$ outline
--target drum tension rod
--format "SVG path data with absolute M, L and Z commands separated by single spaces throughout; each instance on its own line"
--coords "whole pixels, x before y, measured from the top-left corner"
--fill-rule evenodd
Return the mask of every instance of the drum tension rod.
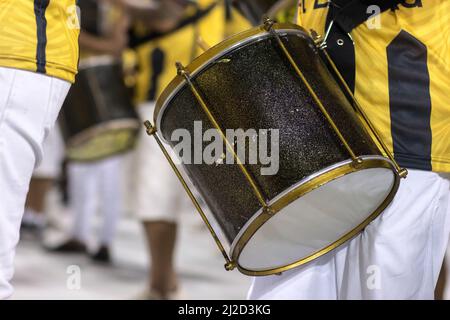
M 267 17 L 264 20 L 264 24 L 263 26 L 266 31 L 271 33 L 277 41 L 287 59 L 296 72 L 296 73 L 302 81 L 310 93 L 313 99 L 318 106 L 320 110 L 335 133 L 349 154 L 352 159 L 354 167 L 358 167 L 362 164 L 363 160 L 356 155 L 343 135 L 335 123 L 320 99 L 306 78 L 293 58 L 289 51 L 276 31 L 273 27 L 275 23 L 275 21 Z
M 327 51 L 327 37 L 333 24 L 331 24 L 324 39 L 316 31 L 312 30 L 310 32 L 313 39 L 315 43 L 317 48 L 322 51 L 324 55 L 331 67 L 334 73 L 337 77 L 344 88 L 347 94 L 350 98 L 352 103 L 355 110 L 362 118 L 368 128 L 372 133 L 382 150 L 388 157 L 392 162 L 398 174 L 401 178 L 406 178 L 408 174 L 408 170 L 405 168 L 401 168 L 388 148 L 379 134 L 375 127 L 369 119 L 362 107 L 356 98 L 334 62 L 331 58 Z
M 207 227 L 215 242 L 223 256 L 226 262 L 224 266 L 227 271 L 230 271 L 236 268 L 236 263 L 230 259 L 223 246 L 220 240 L 209 221 L 201 206 L 186 182 L 183 176 L 172 159 L 161 141 L 158 136 L 156 127 L 152 125 L 150 121 L 146 120 L 144 124 L 146 131 L 149 136 L 153 136 L 162 152 L 169 163 L 172 169 L 175 173 L 178 179 L 181 183 L 184 189 L 188 195 Z
M 266 201 L 262 191 L 247 169 L 244 165 L 239 157 L 236 153 L 233 146 L 226 137 L 226 135 L 213 115 L 210 109 L 193 83 L 190 75 L 188 71 L 180 62 L 177 62 L 176 65 L 178 75 L 184 77 L 191 90 L 191 91 L 205 113 L 215 128 L 219 133 L 222 139 L 225 143 L 227 149 L 233 156 L 241 171 L 252 189 L 254 194 L 258 200 L 262 207 L 265 213 L 270 215 L 274 214 L 274 211 Z

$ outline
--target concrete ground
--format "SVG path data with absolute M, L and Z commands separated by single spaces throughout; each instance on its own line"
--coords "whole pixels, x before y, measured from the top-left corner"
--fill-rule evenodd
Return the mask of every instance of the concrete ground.
M 137 221 L 130 216 L 125 215 L 120 222 L 113 249 L 114 264 L 110 266 L 104 266 L 93 263 L 87 256 L 76 256 L 51 253 L 45 250 L 40 241 L 23 237 L 17 249 L 16 262 L 16 271 L 13 283 L 15 290 L 14 299 L 136 299 L 145 288 L 149 263 L 147 257 L 143 231 Z M 241 274 L 237 271 L 226 272 L 223 267 L 224 261 L 199 216 L 194 213 L 181 214 L 181 220 L 176 258 L 184 299 L 245 299 L 250 283 L 250 278 Z M 63 210 L 56 200 L 54 193 L 51 198 L 50 220 L 53 227 L 45 235 L 44 240 L 48 245 L 62 240 L 70 224 L 70 212 Z M 445 299 L 450 299 L 450 287 L 446 287 Z M 450 258 L 446 263 L 450 269 Z M 446 257 L 450 257 L 450 248 Z M 94 220 L 94 235 L 96 224 Z
M 13 283 L 15 290 L 14 299 L 134 299 L 144 290 L 147 278 L 148 264 L 143 232 L 137 221 L 128 216 L 121 219 L 113 250 L 114 265 L 110 266 L 103 266 L 93 263 L 87 256 L 58 254 L 47 252 L 39 241 L 23 237 L 17 249 L 16 262 L 16 271 Z M 245 299 L 251 278 L 241 275 L 238 271 L 226 272 L 223 267 L 224 262 L 211 237 L 198 216 L 191 214 L 183 214 L 177 251 L 177 262 L 184 299 Z M 70 221 L 70 215 L 59 206 L 52 206 L 52 224 L 58 226 L 45 233 L 45 243 L 54 243 L 62 238 L 64 233 L 60 230 L 67 229 Z

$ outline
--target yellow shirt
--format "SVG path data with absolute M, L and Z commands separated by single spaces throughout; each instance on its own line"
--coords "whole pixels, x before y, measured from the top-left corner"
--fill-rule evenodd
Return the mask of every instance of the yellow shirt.
M 249 23 L 236 12 L 233 12 L 234 21 L 225 22 L 225 8 L 222 1 L 218 1 L 220 2 L 205 16 L 195 23 L 184 26 L 184 27 L 148 42 L 137 47 L 138 71 L 135 92 L 135 97 L 136 103 L 156 100 L 163 90 L 176 75 L 175 62 L 179 61 L 184 65 L 188 65 L 193 59 L 203 52 L 197 42 L 198 35 L 210 46 L 217 44 L 232 33 L 242 31 L 251 27 Z M 215 1 L 209 0 L 198 0 L 199 6 L 203 9 L 207 8 Z
M 0 0 L 0 66 L 22 69 L 45 74 L 73 82 L 77 71 L 79 50 L 78 46 L 79 24 L 75 0 Z
M 376 128 L 392 151 L 398 162 L 404 166 L 417 169 L 450 172 L 450 0 L 411 0 L 398 6 L 398 10 L 389 10 L 359 26 L 351 32 L 355 45 L 355 95 Z M 327 1 L 301 0 L 298 12 L 298 23 L 308 30 L 313 29 L 323 36 L 325 32 L 325 23 L 328 12 Z

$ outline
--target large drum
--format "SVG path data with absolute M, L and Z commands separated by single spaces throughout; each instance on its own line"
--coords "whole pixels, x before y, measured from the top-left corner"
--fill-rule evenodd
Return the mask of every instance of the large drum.
M 192 135 L 190 147 L 196 151 L 199 131 L 204 134 L 208 129 L 256 131 L 257 136 L 249 136 L 247 140 L 259 140 L 262 134 L 267 134 L 266 140 L 280 136 L 269 152 L 278 152 L 278 170 L 272 174 L 262 174 L 261 168 L 268 167 L 260 159 L 255 163 L 250 163 L 233 151 L 236 141 L 228 141 L 228 151 L 240 161 L 228 165 L 220 154 L 213 164 L 183 158 L 184 170 L 203 199 L 216 222 L 211 224 L 215 234 L 222 234 L 229 249 L 229 257 L 242 273 L 250 275 L 265 275 L 279 273 L 310 261 L 334 249 L 357 234 L 383 211 L 393 198 L 399 186 L 401 170 L 390 157 L 385 156 L 374 134 L 362 120 L 325 65 L 313 40 L 305 30 L 293 24 L 276 24 L 267 28 L 259 27 L 237 35 L 214 47 L 195 60 L 170 83 L 157 102 L 154 117 L 156 133 L 176 151 L 179 146 L 180 131 Z M 210 145 L 212 139 L 203 137 L 203 149 Z M 252 152 L 247 143 L 245 154 Z M 192 152 L 193 159 L 199 152 Z M 179 137 L 172 141 L 172 135 Z
M 128 151 L 134 146 L 140 125 L 138 117 L 131 100 L 130 93 L 124 83 L 122 69 L 119 62 L 108 56 L 100 56 L 84 59 L 80 64 L 76 83 L 71 87 L 60 114 L 60 125 L 66 141 L 66 152 L 67 158 L 73 161 L 90 161 L 97 160 Z

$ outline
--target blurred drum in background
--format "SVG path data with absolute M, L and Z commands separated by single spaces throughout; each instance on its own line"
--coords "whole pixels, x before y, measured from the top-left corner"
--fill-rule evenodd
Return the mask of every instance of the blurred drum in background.
M 80 64 L 77 81 L 72 87 L 63 106 L 60 116 L 60 124 L 66 143 L 66 154 L 69 160 L 78 161 L 93 161 L 119 154 L 128 151 L 134 146 L 139 128 L 139 121 L 130 96 L 129 89 L 125 86 L 121 63 L 117 60 L 109 56 L 96 56 L 83 59 Z

